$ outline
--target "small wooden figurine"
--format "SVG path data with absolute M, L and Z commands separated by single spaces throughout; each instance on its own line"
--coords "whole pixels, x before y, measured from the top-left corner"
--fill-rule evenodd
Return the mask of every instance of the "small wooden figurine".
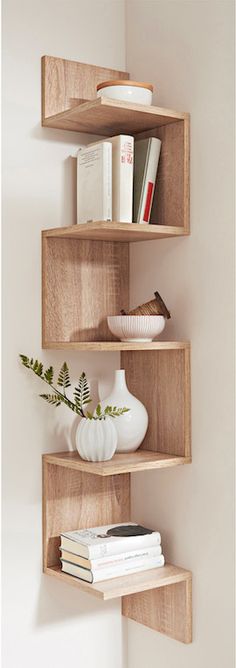
M 170 313 L 167 308 L 159 293 L 156 290 L 154 294 L 155 295 L 155 299 L 145 303 L 132 310 L 128 312 L 121 310 L 121 315 L 163 315 L 167 320 L 171 317 Z

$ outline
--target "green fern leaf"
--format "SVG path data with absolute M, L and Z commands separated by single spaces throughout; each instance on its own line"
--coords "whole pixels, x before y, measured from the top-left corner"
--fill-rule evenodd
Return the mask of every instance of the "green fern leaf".
M 49 368 L 45 370 L 44 377 L 44 378 L 48 384 L 52 385 L 53 379 L 54 371 L 52 366 L 49 367 Z
M 28 357 L 22 354 L 19 355 L 19 356 L 21 360 L 23 365 L 28 368 L 30 368 L 30 362 Z
M 69 374 L 69 370 L 66 362 L 64 362 L 60 371 L 58 378 L 57 384 L 62 387 L 65 393 L 65 389 L 71 386 L 70 378 Z
M 90 393 L 90 389 L 86 376 L 84 371 L 79 378 L 78 384 L 75 388 L 74 392 L 75 402 L 78 410 L 82 413 L 83 411 L 83 406 L 86 405 L 91 402 Z
M 61 405 L 61 401 L 58 396 L 57 394 L 53 395 L 47 394 L 40 394 L 39 396 L 45 400 L 50 404 L 56 407 L 60 406 Z

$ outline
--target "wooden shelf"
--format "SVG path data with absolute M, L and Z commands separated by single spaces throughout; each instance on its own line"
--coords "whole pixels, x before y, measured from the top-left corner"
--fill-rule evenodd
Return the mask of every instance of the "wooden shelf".
M 152 569 L 152 570 L 121 577 L 93 584 L 90 584 L 66 573 L 62 572 L 60 566 L 56 566 L 52 568 L 47 568 L 45 572 L 49 575 L 56 577 L 61 581 L 64 581 L 90 594 L 103 600 L 109 600 L 140 592 L 147 591 L 154 588 L 158 588 L 186 581 L 191 579 L 191 572 L 167 563 L 164 567 Z
M 82 351 L 95 351 L 105 352 L 128 351 L 153 351 L 176 350 L 187 349 L 191 345 L 187 342 L 163 341 L 154 341 L 145 343 L 113 341 L 92 341 L 88 342 L 74 341 L 44 341 L 42 345 L 43 349 L 49 349 Z
M 100 462 L 91 462 L 82 460 L 77 452 L 61 452 L 42 455 L 46 462 L 56 465 L 101 476 L 107 476 L 125 473 L 133 473 L 146 470 L 158 469 L 191 463 L 191 457 L 176 456 L 158 452 L 153 452 L 149 450 L 139 450 L 135 452 L 127 454 L 115 454 L 111 460 Z
M 42 123 L 43 127 L 107 136 L 123 133 L 134 134 L 138 138 L 154 136 L 161 140 L 162 146 L 158 172 L 158 183 L 154 193 L 151 221 L 149 225 L 126 224 L 118 222 L 99 222 L 45 230 L 42 234 L 42 262 L 43 284 L 42 292 L 43 348 L 83 351 L 121 351 L 121 368 L 125 369 L 129 389 L 147 408 L 149 421 L 147 433 L 139 451 L 129 454 L 118 454 L 106 462 L 95 463 L 83 461 L 75 451 L 43 455 L 43 569 L 45 573 L 104 600 L 122 597 L 122 615 L 185 643 L 191 642 L 191 573 L 168 563 L 162 568 L 135 574 L 91 585 L 60 571 L 60 533 L 108 524 L 128 522 L 132 519 L 130 497 L 131 473 L 191 463 L 190 417 L 190 347 L 188 342 L 162 341 L 141 344 L 116 341 L 108 330 L 107 317 L 129 309 L 129 262 L 130 242 L 189 235 L 189 114 L 151 106 L 146 106 L 96 97 L 96 84 L 109 79 L 129 79 L 127 73 L 46 56 L 42 60 Z
M 157 127 L 180 121 L 188 120 L 189 114 L 153 106 L 149 106 L 137 104 L 102 97 L 83 103 L 83 102 L 63 112 L 47 118 L 43 120 L 43 126 L 53 128 L 105 136 L 106 135 L 115 135 L 123 133 L 128 134 L 134 134 L 154 129 Z
M 183 227 L 152 224 L 144 225 L 134 223 L 130 224 L 129 223 L 109 222 L 99 221 L 89 223 L 45 230 L 42 233 L 45 238 L 80 239 L 85 239 L 109 241 L 132 242 L 145 241 L 178 236 L 186 236 L 190 232 Z

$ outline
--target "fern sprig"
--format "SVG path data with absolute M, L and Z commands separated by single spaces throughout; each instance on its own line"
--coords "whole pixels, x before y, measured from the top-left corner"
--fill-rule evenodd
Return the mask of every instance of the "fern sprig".
M 77 408 L 79 413 L 82 417 L 86 417 L 85 416 L 83 408 L 84 406 L 91 402 L 90 392 L 90 388 L 84 371 L 82 373 L 79 379 L 78 384 L 75 388 L 74 392 L 75 402 Z
M 85 372 L 82 373 L 76 386 L 74 392 L 75 403 L 66 396 L 66 388 L 71 386 L 69 371 L 66 361 L 64 362 L 58 376 L 57 386 L 62 387 L 62 392 L 56 387 L 54 387 L 53 382 L 54 371 L 52 365 L 44 371 L 42 362 L 35 360 L 20 353 L 20 358 L 23 365 L 39 377 L 52 388 L 54 394 L 40 394 L 39 396 L 53 406 L 57 407 L 63 404 L 70 408 L 73 412 L 82 417 L 92 420 L 102 420 L 108 417 L 115 418 L 120 416 L 129 411 L 130 409 L 125 407 L 121 408 L 114 406 L 107 406 L 103 411 L 99 402 L 94 413 L 88 412 L 84 413 L 84 407 L 91 402 L 90 389 Z

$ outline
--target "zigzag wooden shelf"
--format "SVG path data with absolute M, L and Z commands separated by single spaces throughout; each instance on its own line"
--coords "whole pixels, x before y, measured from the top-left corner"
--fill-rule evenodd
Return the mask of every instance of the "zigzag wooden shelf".
M 155 192 L 150 225 L 124 224 L 118 222 L 98 222 L 45 230 L 42 235 L 43 301 L 43 313 L 42 342 L 43 348 L 73 351 L 121 351 L 121 368 L 125 369 L 129 390 L 146 405 L 149 416 L 149 428 L 140 449 L 131 455 L 116 455 L 109 462 L 95 463 L 82 461 L 77 453 L 59 453 L 43 455 L 43 568 L 45 573 L 104 600 L 122 597 L 122 615 L 185 643 L 191 642 L 191 572 L 169 564 L 161 568 L 91 585 L 60 571 L 60 533 L 81 528 L 131 521 L 132 517 L 130 502 L 130 475 L 136 472 L 191 463 L 190 416 L 190 347 L 188 342 L 155 341 L 147 344 L 123 343 L 114 339 L 108 329 L 105 317 L 129 309 L 129 256 L 130 242 L 189 235 L 189 114 L 156 107 L 130 104 L 102 98 L 96 99 L 96 84 L 106 80 L 130 78 L 127 73 L 46 56 L 42 60 L 42 125 L 47 128 L 80 132 L 109 136 L 121 133 L 133 134 L 137 137 L 157 136 L 163 142 L 158 172 L 158 188 Z

